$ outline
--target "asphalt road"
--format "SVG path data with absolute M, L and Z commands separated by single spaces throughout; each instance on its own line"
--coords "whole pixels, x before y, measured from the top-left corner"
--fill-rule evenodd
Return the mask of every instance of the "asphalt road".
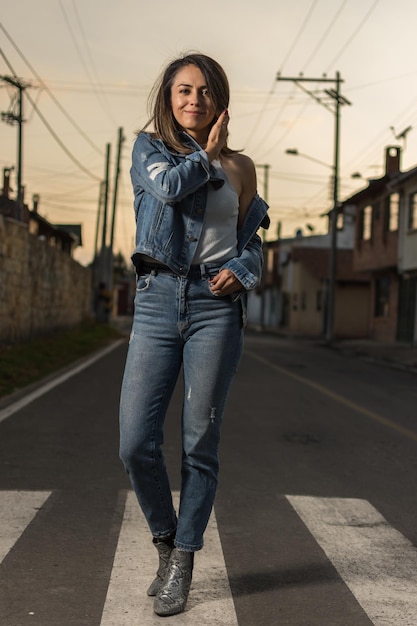
M 264 626 L 409 626 L 417 624 L 417 524 L 417 376 L 348 356 L 308 342 L 249 334 L 224 420 L 221 451 L 221 474 L 209 544 L 204 551 L 209 557 L 212 544 L 220 570 L 223 563 L 227 589 L 221 588 L 222 602 L 231 594 L 227 610 L 215 613 L 204 594 L 192 598 L 186 615 L 163 619 L 165 624 Z M 126 342 L 16 410 L 0 422 L 0 557 L 0 626 L 143 626 L 160 622 L 144 599 L 145 588 L 136 588 L 132 602 L 124 589 L 149 562 L 143 547 L 143 562 L 125 564 L 120 544 L 134 513 L 129 513 L 129 485 L 118 457 L 118 399 L 126 349 Z M 179 490 L 179 417 L 181 390 L 179 385 L 167 420 L 165 452 L 174 490 Z M 201 577 L 208 579 L 214 565 L 201 559 Z M 128 567 L 130 573 L 123 585 L 116 581 Z

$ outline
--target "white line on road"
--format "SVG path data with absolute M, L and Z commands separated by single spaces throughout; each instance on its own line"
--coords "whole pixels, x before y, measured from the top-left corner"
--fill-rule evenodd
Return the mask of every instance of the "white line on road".
M 153 599 L 146 596 L 146 591 L 155 574 L 157 566 L 157 554 L 151 540 L 151 536 L 145 520 L 140 510 L 133 492 L 129 492 L 126 500 L 124 516 L 115 557 L 112 573 L 100 626 L 131 626 L 135 624 L 142 626 L 161 625 L 161 618 L 153 614 Z M 214 511 L 205 534 L 205 546 L 203 550 L 196 553 L 192 586 L 186 610 L 180 617 L 176 616 L 163 619 L 164 625 L 173 624 L 184 626 L 238 626 L 236 615 L 230 589 Z M 179 504 L 177 492 L 174 498 L 175 507 Z
M 48 498 L 51 492 L 31 491 L 0 491 L 0 563 L 11 549 Z
M 391 527 L 375 508 L 369 502 L 357 499 L 323 498 L 304 496 L 286 496 L 289 502 L 303 521 L 375 626 L 415 626 L 417 622 L 417 549 L 400 533 Z
M 63 374 L 43 385 L 34 391 L 24 396 L 24 397 L 0 411 L 0 423 L 36 399 L 67 380 L 92 364 L 119 346 L 125 340 L 121 339 L 113 343 L 97 353 L 92 357 L 84 361 L 75 367 L 71 368 Z

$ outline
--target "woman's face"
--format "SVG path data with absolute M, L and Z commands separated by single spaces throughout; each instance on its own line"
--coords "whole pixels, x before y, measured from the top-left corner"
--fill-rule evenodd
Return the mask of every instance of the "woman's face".
M 216 114 L 214 107 L 209 95 L 204 77 L 200 69 L 196 66 L 190 64 L 180 69 L 175 76 L 173 82 L 171 90 L 171 104 L 173 114 L 178 124 L 191 136 L 200 144 L 205 143 L 207 140 L 211 124 Z

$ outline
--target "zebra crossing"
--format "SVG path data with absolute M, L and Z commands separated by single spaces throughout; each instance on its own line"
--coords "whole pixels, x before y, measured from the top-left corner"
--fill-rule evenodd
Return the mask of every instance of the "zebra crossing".
M 37 512 L 45 503 L 52 492 L 14 491 L 2 491 L 0 503 L 0 561 L 2 562 L 5 557 L 12 548 L 26 528 L 34 518 Z
M 389 525 L 380 513 L 366 500 L 287 495 L 287 500 L 321 548 L 374 626 L 414 626 L 417 622 L 417 550 L 410 541 Z M 152 598 L 146 597 L 146 589 L 155 572 L 156 553 L 149 539 L 149 531 L 132 491 L 125 491 L 124 496 L 124 510 L 107 591 L 99 626 L 151 626 L 162 622 L 152 611 Z M 205 535 L 205 549 L 197 553 L 194 578 L 186 613 L 181 615 L 180 625 L 239 626 L 230 588 L 214 510 Z M 2 562 L 18 542 L 51 495 L 52 491 L 1 491 L 0 496 L 0 558 Z M 163 619 L 165 624 L 178 623 L 178 616 Z M 179 496 L 176 492 L 173 498 L 177 506 Z
M 145 626 L 162 623 L 160 619 L 153 612 L 153 599 L 147 597 L 144 593 L 155 574 L 156 555 L 155 549 L 149 540 L 149 531 L 144 518 L 140 511 L 133 492 L 129 492 L 126 499 L 124 516 L 105 605 L 100 626 L 130 626 L 135 623 Z M 238 626 L 216 522 L 215 512 L 213 512 L 205 536 L 205 549 L 196 553 L 193 583 L 186 611 L 181 617 L 181 625 L 191 626 L 207 624 L 219 626 Z M 164 623 L 178 623 L 178 617 L 164 618 Z M 174 505 L 178 508 L 178 493 L 174 493 Z M 142 590 L 141 598 L 142 602 L 138 602 L 138 590 Z
M 414 626 L 417 622 L 417 549 L 400 533 L 391 527 L 383 517 L 369 502 L 357 499 L 325 498 L 317 498 L 305 496 L 287 496 L 288 500 L 323 550 L 372 622 L 376 626 Z

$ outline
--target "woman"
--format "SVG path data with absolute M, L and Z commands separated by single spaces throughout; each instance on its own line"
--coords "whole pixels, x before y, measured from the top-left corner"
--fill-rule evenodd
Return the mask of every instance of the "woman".
M 218 63 L 205 55 L 191 54 L 171 62 L 154 89 L 151 119 L 155 132 L 140 131 L 134 145 L 131 173 L 135 199 L 136 247 L 132 258 L 137 270 L 137 287 L 134 318 L 122 388 L 120 410 L 120 455 L 151 531 L 159 557 L 157 576 L 148 590 L 148 595 L 154 596 L 154 611 L 159 615 L 174 615 L 185 609 L 191 582 L 194 552 L 203 548 L 203 535 L 211 513 L 217 485 L 220 428 L 227 395 L 241 355 L 243 329 L 246 313 L 246 293 L 259 283 L 262 266 L 261 240 L 256 233 L 261 224 L 268 227 L 267 204 L 257 195 L 255 167 L 249 158 L 227 147 L 229 90 L 226 75 Z M 181 367 L 183 372 L 185 390 L 182 417 L 182 469 L 179 515 L 173 507 L 170 485 L 161 449 L 164 419 Z

